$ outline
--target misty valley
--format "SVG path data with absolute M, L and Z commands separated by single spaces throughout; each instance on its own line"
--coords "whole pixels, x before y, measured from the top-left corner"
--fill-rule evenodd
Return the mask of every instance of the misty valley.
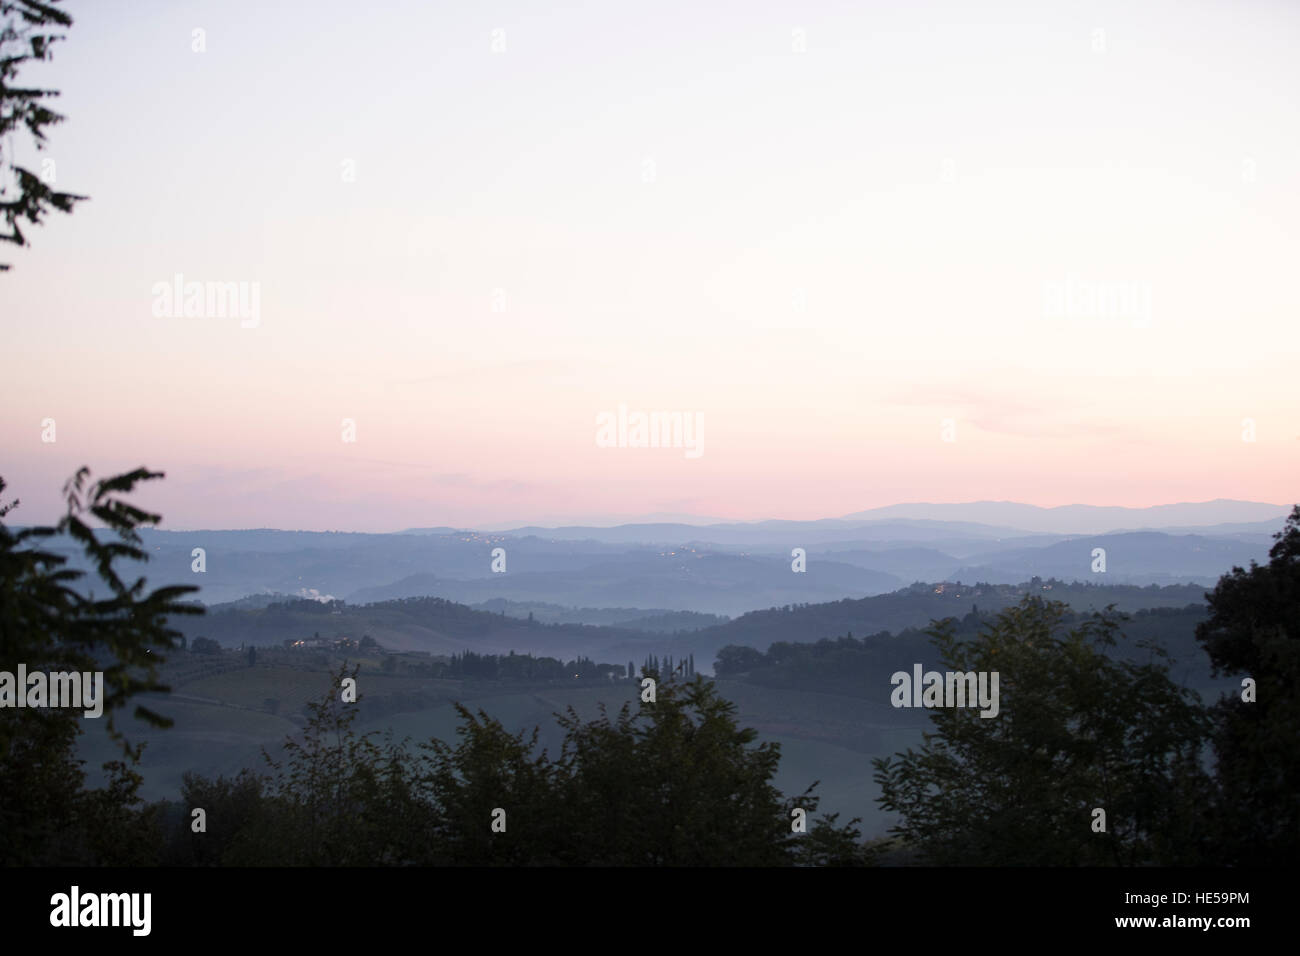
M 973 641 L 1004 612 L 1029 598 L 1063 602 L 1072 625 L 1110 607 L 1123 616 L 1122 640 L 1106 652 L 1117 660 L 1139 661 L 1150 643 L 1169 652 L 1176 682 L 1210 701 L 1235 687 L 1233 679 L 1216 675 L 1193 634 L 1206 617 L 1206 585 L 1216 568 L 1265 556 L 1270 523 L 1080 536 L 1014 533 L 992 525 L 870 521 L 799 523 L 792 528 L 700 527 L 688 543 L 673 543 L 682 528 L 668 526 L 485 533 L 432 529 L 395 535 L 145 531 L 151 568 L 181 569 L 210 595 L 247 594 L 207 606 L 202 617 L 177 616 L 182 646 L 168 656 L 158 675 L 170 691 L 149 704 L 177 721 L 165 730 L 132 721 L 128 733 L 143 743 L 141 797 L 174 801 L 189 775 L 226 780 L 284 758 L 286 741 L 302 736 L 311 709 L 343 666 L 357 666 L 357 731 L 397 739 L 413 754 L 428 740 L 455 741 L 462 706 L 497 717 L 509 733 L 538 732 L 536 747 L 560 753 L 565 735 L 556 718 L 570 709 L 587 721 L 639 700 L 643 675 L 682 684 L 704 674 L 760 743 L 780 745 L 774 784 L 784 793 L 799 793 L 816 780 L 821 811 L 860 821 L 863 840 L 887 847 L 899 814 L 882 807 L 873 762 L 921 744 L 933 706 L 974 706 L 985 719 L 997 716 L 998 672 L 944 673 L 933 624 L 947 620 L 958 640 Z M 731 616 L 746 578 L 794 600 Z M 89 732 L 79 746 L 91 769 L 112 756 L 108 734 Z M 1074 573 L 1000 583 L 964 575 L 1015 578 L 1012 560 Z M 793 564 L 784 557 L 793 532 L 809 543 L 807 559 Z M 886 588 L 926 571 L 956 576 Z M 1094 550 L 1108 548 L 1112 571 L 1097 573 Z M 894 847 L 893 860 L 910 860 L 909 852 Z M 636 606 L 649 590 L 654 606 Z

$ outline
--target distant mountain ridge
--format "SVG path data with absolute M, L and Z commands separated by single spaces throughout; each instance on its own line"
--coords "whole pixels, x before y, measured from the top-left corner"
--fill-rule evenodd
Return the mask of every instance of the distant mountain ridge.
M 545 541 L 578 540 L 616 544 L 685 543 L 741 544 L 796 534 L 813 534 L 812 544 L 861 539 L 865 529 L 870 539 L 924 541 L 946 538 L 996 538 L 1032 534 L 1080 535 L 1154 530 L 1206 534 L 1277 532 L 1293 506 L 1233 499 L 1216 499 L 1203 502 L 1183 502 L 1137 508 L 1080 504 L 1045 507 L 1010 501 L 984 501 L 945 503 L 913 502 L 883 506 L 836 517 L 803 520 L 773 519 L 729 521 L 681 516 L 663 516 L 674 520 L 640 520 L 621 523 L 508 524 L 489 522 L 475 529 L 446 526 L 411 527 L 395 533 L 258 529 L 146 529 L 145 535 L 209 535 L 224 539 L 228 545 L 259 552 L 308 547 L 334 550 L 384 538 L 475 536 L 481 538 L 535 536 Z
M 1191 533 L 1253 533 L 1278 531 L 1291 506 L 1231 499 L 1217 499 L 1205 502 L 1177 503 L 1140 508 L 1075 504 L 1048 508 L 1009 501 L 985 501 L 961 503 L 900 503 L 838 517 L 802 521 L 777 519 L 707 524 L 637 522 L 617 525 L 522 526 L 501 530 L 500 534 L 536 536 L 546 540 L 586 540 L 615 544 L 679 542 L 734 546 L 769 541 L 775 536 L 806 535 L 808 543 L 821 544 L 867 538 L 930 542 L 954 538 L 998 538 L 1040 534 L 1081 535 L 1154 530 Z
M 1005 525 L 1029 531 L 1074 534 L 1096 534 L 1135 530 L 1157 529 L 1164 530 L 1188 526 L 1202 527 L 1234 523 L 1256 523 L 1283 520 L 1291 509 L 1287 506 L 1230 499 L 1216 499 L 1208 502 L 1178 503 L 1138 508 L 1076 504 L 1048 508 L 1008 501 L 986 501 L 944 504 L 928 503 L 897 504 L 846 515 L 844 520 L 923 519 Z
M 1035 577 L 1135 585 L 1185 583 L 1209 586 L 1233 567 L 1264 561 L 1284 518 L 1262 521 L 1100 533 L 1052 533 L 959 521 L 894 518 L 872 520 L 774 521 L 703 528 L 678 525 L 638 525 L 609 529 L 524 529 L 541 533 L 516 534 L 461 531 L 443 534 L 366 534 L 288 531 L 141 531 L 141 540 L 150 561 L 138 570 L 156 585 L 191 584 L 201 587 L 196 599 L 210 605 L 233 601 L 263 607 L 274 593 L 324 601 L 338 597 L 354 603 L 433 595 L 470 604 L 495 600 L 526 603 L 539 615 L 550 616 L 543 603 L 582 610 L 576 621 L 614 625 L 632 622 L 603 612 L 619 608 L 734 616 L 762 607 L 864 597 L 891 592 L 914 581 L 976 580 L 1009 584 Z M 87 568 L 85 556 L 67 538 L 51 540 L 49 548 L 69 555 L 71 568 Z M 1132 515 L 1135 522 L 1192 518 L 1204 508 Z M 1094 549 L 1106 550 L 1106 568 L 1092 566 Z

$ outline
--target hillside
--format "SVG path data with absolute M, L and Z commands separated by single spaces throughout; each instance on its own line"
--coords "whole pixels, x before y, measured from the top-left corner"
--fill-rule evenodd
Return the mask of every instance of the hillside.
M 863 635 L 926 627 L 931 620 L 965 616 L 976 605 L 981 612 L 994 612 L 1018 602 L 1026 593 L 1037 593 L 1048 599 L 1063 601 L 1076 611 L 1100 610 L 1113 603 L 1119 611 L 1131 612 L 1154 607 L 1179 607 L 1204 602 L 1205 589 L 1196 585 L 1148 586 L 1084 584 L 1034 578 L 1022 584 L 917 584 L 885 595 L 817 604 L 778 607 L 750 612 L 724 624 L 695 633 L 690 643 L 699 660 L 713 659 L 722 647 L 732 644 L 764 649 L 779 641 L 810 642 L 852 634 Z
M 531 653 L 568 659 L 580 656 L 619 663 L 642 660 L 646 654 L 695 655 L 700 672 L 709 673 L 718 650 L 730 644 L 764 649 L 776 642 L 814 642 L 821 639 L 923 628 L 933 619 L 965 616 L 976 604 L 981 612 L 1001 610 L 1030 592 L 1064 601 L 1077 611 L 1097 610 L 1111 604 L 1128 613 L 1150 607 L 1180 607 L 1204 601 L 1204 589 L 1191 585 L 1160 587 L 1078 584 L 1036 580 L 1018 585 L 919 584 L 878 596 L 813 604 L 788 605 L 750 612 L 730 621 L 701 628 L 682 628 L 669 632 L 632 626 L 598 626 L 566 622 L 545 623 L 477 609 L 442 598 L 409 598 L 363 605 L 305 600 L 215 611 L 198 618 L 182 618 L 174 624 L 191 639 L 203 635 L 231 648 L 242 644 L 281 645 L 287 640 L 360 638 L 368 634 L 386 649 L 443 655 L 470 650 L 480 653 Z

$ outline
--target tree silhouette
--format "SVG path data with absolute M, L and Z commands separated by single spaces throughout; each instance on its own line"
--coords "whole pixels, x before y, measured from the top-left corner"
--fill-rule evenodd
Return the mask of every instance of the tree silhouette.
M 780 761 L 780 744 L 764 743 L 753 746 L 758 732 L 735 723 L 735 704 L 719 696 L 713 683 L 699 676 L 690 682 L 659 682 L 655 702 L 641 701 L 635 715 L 626 704 L 612 720 L 603 710 L 595 721 L 583 722 L 571 706 L 558 720 L 566 732 L 564 750 L 558 761 L 560 801 L 569 820 L 560 849 L 561 859 L 574 864 L 639 865 L 719 865 L 754 866 L 863 864 L 868 861 L 855 823 L 837 826 L 837 814 L 812 821 L 820 800 L 813 793 L 816 782 L 797 798 L 784 797 L 772 782 Z M 791 810 L 804 808 L 809 821 L 807 834 L 793 833 Z
M 1254 680 L 1254 701 L 1246 702 L 1243 687 L 1216 704 L 1214 744 L 1219 788 L 1217 812 L 1222 863 L 1292 865 L 1300 848 L 1300 754 L 1296 745 L 1300 726 L 1300 533 L 1300 506 L 1295 506 L 1275 541 L 1267 565 L 1252 563 L 1248 571 L 1235 566 L 1207 597 L 1210 615 L 1195 631 L 1217 672 Z
M 167 858 L 171 861 L 244 865 L 849 865 L 870 861 L 854 821 L 838 826 L 835 814 L 811 820 L 819 805 L 811 787 L 797 798 L 786 798 L 770 783 L 780 759 L 777 744 L 754 744 L 755 731 L 735 725 L 733 704 L 718 697 L 709 681 L 660 684 L 655 703 L 643 702 L 635 714 L 625 705 L 616 718 L 582 722 L 572 709 L 557 717 L 566 737 L 557 757 L 538 749 L 539 729 L 512 733 L 488 713 L 456 705 L 461 721 L 455 741 L 429 740 L 414 754 L 405 744 L 356 732 L 357 706 L 339 701 L 340 679 L 358 671 L 339 670 L 326 694 L 310 707 L 306 730 L 286 743 L 287 756 L 266 777 L 211 781 L 195 775 L 186 776 L 186 800 L 208 799 L 226 806 L 229 815 L 218 845 L 196 851 L 184 828 L 174 825 Z M 807 833 L 795 833 L 791 825 L 794 808 L 803 808 L 809 819 Z
M 48 108 L 45 101 L 59 91 L 13 85 L 21 65 L 32 60 L 42 61 L 51 59 L 54 44 L 65 37 L 50 30 L 70 26 L 73 18 L 54 6 L 60 0 L 0 0 L 0 214 L 8 231 L 0 231 L 0 239 L 21 246 L 29 245 L 19 223 L 39 224 L 49 208 L 71 213 L 74 203 L 88 197 L 54 190 L 43 177 L 17 164 L 14 157 L 5 153 L 6 143 L 12 143 L 12 132 L 21 128 L 26 130 L 37 149 L 45 148 L 45 127 L 61 122 L 64 117 Z M 0 262 L 0 271 L 9 270 L 9 265 Z
M 163 477 L 144 468 L 87 485 L 88 469 L 83 468 L 64 487 L 67 511 L 57 525 L 11 530 L 0 519 L 0 670 L 13 674 L 21 663 L 31 672 L 102 672 L 105 728 L 123 749 L 123 759 L 106 765 L 110 780 L 107 789 L 87 792 L 74 745 L 82 727 L 81 709 L 0 707 L 0 862 L 60 863 L 121 861 L 145 842 L 118 836 L 138 822 L 129 813 L 140 780 L 132 768 L 140 753 L 114 725 L 114 715 L 136 694 L 168 690 L 156 679 L 163 652 L 176 646 L 179 633 L 167 625 L 169 615 L 202 613 L 202 608 L 179 601 L 197 587 L 166 587 L 146 593 L 143 577 L 128 583 L 113 565 L 117 560 L 146 561 L 137 529 L 160 519 L 129 504 L 124 497 L 139 482 Z M 64 535 L 80 546 L 108 594 L 100 597 L 76 589 L 86 573 L 65 567 L 67 557 L 35 545 Z M 171 720 L 139 704 L 134 714 L 155 726 L 170 726 Z M 19 502 L 0 505 L 2 520 Z M 105 526 L 97 531 L 87 523 L 90 518 Z
M 930 712 L 935 731 L 924 734 L 921 748 L 874 761 L 882 808 L 902 815 L 893 832 L 927 861 L 943 865 L 1131 865 L 1197 863 L 1206 850 L 1202 807 L 1210 785 L 1198 762 L 1209 724 L 1195 695 L 1171 682 L 1162 650 L 1149 646 L 1145 664 L 1109 656 L 1121 621 L 1108 609 L 1063 634 L 1067 606 L 1030 596 L 1004 611 L 974 640 L 957 641 L 952 619 L 934 625 L 930 632 L 946 666 L 954 672 L 999 672 L 1000 712 L 996 717 L 982 717 L 978 708 L 937 708 Z M 1106 832 L 1093 830 L 1094 809 L 1106 811 Z

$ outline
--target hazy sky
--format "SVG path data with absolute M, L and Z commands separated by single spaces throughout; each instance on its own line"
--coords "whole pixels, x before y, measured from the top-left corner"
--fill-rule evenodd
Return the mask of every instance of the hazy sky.
M 0 466 L 21 523 L 54 518 L 60 485 L 82 463 L 102 475 L 143 464 L 169 475 L 140 500 L 174 528 L 266 526 L 354 531 L 685 512 L 736 519 L 827 517 L 900 501 L 993 499 L 1134 506 L 1225 497 L 1291 504 L 1300 474 L 1300 96 L 1300 7 L 1286 3 L 422 3 L 76 2 L 65 4 L 76 20 L 54 61 L 19 77 L 60 89 L 67 122 L 49 132 L 58 187 L 93 198 L 28 230 L 31 249 L 0 249 L 4 346 Z M 678 411 L 702 425 L 699 449 L 598 446 L 597 415 Z M 244 282 L 257 316 L 167 314 L 158 290 L 180 274 L 186 283 Z

